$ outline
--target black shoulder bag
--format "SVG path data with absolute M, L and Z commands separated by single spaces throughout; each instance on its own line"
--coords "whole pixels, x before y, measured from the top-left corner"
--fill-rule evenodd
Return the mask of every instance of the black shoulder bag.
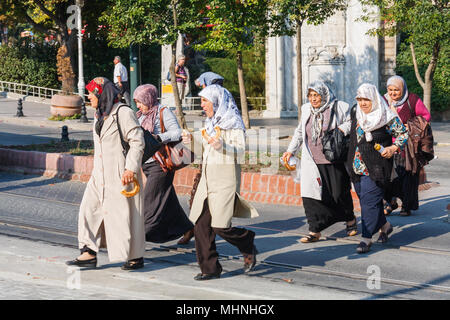
M 161 147 L 162 143 L 159 137 L 153 134 L 146 130 L 141 127 L 143 131 L 145 144 L 144 153 L 142 159 L 142 165 L 157 152 Z M 119 121 L 119 109 L 124 106 L 129 107 L 128 105 L 123 104 L 118 107 L 116 120 L 123 150 L 125 158 L 130 148 L 128 143 L 124 140 Z
M 349 135 L 346 136 L 337 126 L 332 130 L 329 129 L 333 121 L 333 117 L 337 111 L 337 100 L 336 100 L 331 110 L 330 118 L 327 129 L 323 136 L 321 140 L 322 141 L 323 151 L 325 158 L 332 163 L 346 162 L 346 160 L 349 147 Z

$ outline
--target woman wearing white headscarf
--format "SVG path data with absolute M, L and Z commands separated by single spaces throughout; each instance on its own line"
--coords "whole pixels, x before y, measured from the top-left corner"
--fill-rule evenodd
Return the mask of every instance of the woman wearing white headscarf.
M 380 231 L 378 242 L 384 243 L 388 240 L 388 236 L 393 230 L 392 225 L 387 221 L 383 211 L 383 201 L 384 189 L 390 184 L 393 163 L 392 158 L 395 152 L 401 150 L 408 140 L 408 134 L 405 127 L 397 115 L 393 113 L 374 85 L 365 83 L 358 88 L 356 99 L 357 103 L 356 112 L 352 116 L 350 139 L 350 144 L 347 163 L 351 173 L 351 178 L 360 201 L 362 226 L 362 240 L 357 248 L 357 253 L 365 253 L 369 251 L 372 243 L 371 239 L 374 234 Z M 376 144 L 383 146 L 378 152 L 375 148 Z M 393 145 L 393 141 L 393 137 L 396 139 Z
M 332 92 L 324 82 L 316 81 L 308 86 L 308 96 L 309 102 L 302 106 L 301 119 L 290 144 L 283 156 L 287 162 L 290 157 L 301 149 L 301 191 L 303 203 L 309 227 L 309 235 L 299 241 L 306 243 L 318 241 L 322 231 L 337 222 L 346 222 L 346 231 L 348 236 L 353 236 L 357 234 L 357 224 L 353 209 L 353 201 L 351 195 L 351 188 L 350 179 L 343 163 L 332 163 L 325 158 L 321 139 L 326 131 L 330 122 L 332 107 L 335 115 L 331 124 L 330 130 L 337 127 L 347 135 L 350 131 L 350 108 L 347 103 L 337 100 Z
M 420 168 L 415 173 L 406 170 L 406 156 L 404 151 L 394 155 L 395 170 L 398 177 L 393 180 L 392 187 L 387 190 L 385 196 L 386 203 L 384 210 L 385 214 L 389 214 L 398 207 L 398 205 L 395 197 L 400 197 L 402 204 L 402 208 L 400 212 L 400 216 L 409 216 L 412 210 L 417 210 L 419 206 L 418 199 L 419 176 Z M 384 96 L 392 111 L 398 115 L 403 124 L 407 127 L 407 123 L 414 115 L 421 116 L 428 122 L 431 120 L 431 114 L 421 100 L 416 94 L 409 92 L 405 81 L 401 76 L 391 76 L 387 82 L 387 92 Z
M 252 270 L 256 262 L 256 248 L 254 244 L 255 233 L 247 229 L 232 227 L 231 223 L 232 217 L 249 218 L 258 216 L 256 209 L 239 195 L 241 174 L 238 156 L 243 155 L 245 150 L 245 128 L 240 113 L 232 96 L 228 90 L 218 85 L 211 85 L 200 91 L 202 109 L 206 112 L 205 128 L 201 130 L 201 137 L 193 136 L 185 130 L 183 134 L 183 143 L 199 142 L 203 150 L 203 161 L 201 177 L 193 200 L 189 219 L 195 224 L 194 230 L 197 258 L 201 271 L 194 279 L 199 280 L 207 280 L 221 277 L 222 268 L 218 260 L 218 254 L 216 250 L 215 239 L 216 233 L 228 242 L 237 247 L 244 257 L 244 269 L 246 273 Z

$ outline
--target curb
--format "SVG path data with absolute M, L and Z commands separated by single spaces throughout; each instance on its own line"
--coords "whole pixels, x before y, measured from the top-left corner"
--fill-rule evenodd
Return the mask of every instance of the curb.
M 26 151 L 0 148 L 0 170 L 25 174 L 32 174 L 58 178 L 83 182 L 88 182 L 90 178 L 93 167 L 93 156 L 75 156 L 66 154 L 54 153 L 49 153 L 34 151 Z M 255 202 L 265 204 L 296 206 L 302 206 L 301 189 L 300 184 L 295 183 L 291 176 L 262 174 L 260 173 L 242 172 L 241 177 L 240 195 L 250 202 Z M 177 194 L 182 195 L 190 195 L 192 188 L 194 179 L 199 170 L 192 167 L 187 167 L 176 171 L 173 183 Z M 352 190 L 352 195 L 355 211 L 360 211 L 359 201 L 356 193 Z
M 93 122 L 91 119 L 89 123 L 79 123 L 79 120 L 54 121 L 48 120 L 40 120 L 28 118 L 26 116 L 18 118 L 19 117 L 10 117 L 0 116 L 0 123 L 5 123 L 18 125 L 25 126 L 45 127 L 56 128 L 62 128 L 62 126 L 67 126 L 70 130 L 88 131 L 92 131 Z

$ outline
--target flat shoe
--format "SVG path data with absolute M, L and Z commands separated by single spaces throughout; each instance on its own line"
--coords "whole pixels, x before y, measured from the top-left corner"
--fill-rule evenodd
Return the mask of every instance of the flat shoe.
M 214 274 L 204 274 L 200 273 L 195 276 L 194 279 L 195 280 L 199 281 L 203 281 L 207 280 L 216 279 L 220 278 L 221 272 Z
M 380 232 L 379 238 L 377 239 L 377 243 L 386 243 L 388 240 L 388 235 L 392 233 L 393 231 L 393 229 L 392 224 L 389 229 L 388 229 L 386 233 L 384 232 Z
M 77 259 L 69 261 L 66 261 L 66 265 L 70 266 L 74 266 L 82 268 L 95 268 L 97 265 L 97 258 L 91 258 L 93 259 L 83 260 L 79 260 Z
M 183 236 L 177 243 L 179 245 L 184 245 L 189 243 L 190 241 L 194 236 L 194 232 L 191 228 L 191 230 L 187 231 Z
M 315 242 L 319 241 L 320 237 L 321 236 L 315 236 L 310 234 L 310 235 L 307 236 L 300 239 L 301 242 L 304 243 L 308 243 Z
M 247 273 L 253 270 L 256 264 L 256 255 L 258 252 L 255 246 L 253 244 L 252 253 L 253 254 L 244 254 L 244 273 Z
M 360 254 L 369 252 L 370 251 L 371 243 L 368 245 L 364 242 L 360 242 L 358 246 L 356 251 Z
M 121 268 L 123 270 L 134 270 L 139 269 L 144 267 L 144 260 L 143 258 L 139 258 L 137 259 L 133 259 L 126 262 Z
M 358 231 L 357 230 L 357 223 L 355 220 L 355 223 L 349 226 L 350 225 L 346 225 L 346 230 L 347 236 L 353 236 L 357 235 Z

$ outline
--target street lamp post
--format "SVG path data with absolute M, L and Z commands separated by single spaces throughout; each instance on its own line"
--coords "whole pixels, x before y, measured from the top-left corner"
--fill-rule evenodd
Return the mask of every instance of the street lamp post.
M 76 0 L 76 5 L 78 6 L 77 11 L 77 16 L 76 21 L 77 19 L 78 39 L 78 92 L 84 102 L 85 83 L 84 81 L 83 64 L 83 60 L 82 33 L 82 29 L 81 8 L 82 8 L 84 4 L 84 0 Z

